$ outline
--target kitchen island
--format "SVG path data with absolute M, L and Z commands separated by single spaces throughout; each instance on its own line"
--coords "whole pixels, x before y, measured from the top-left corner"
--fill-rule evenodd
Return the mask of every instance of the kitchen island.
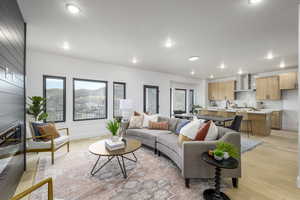
M 241 129 L 242 132 L 250 132 L 250 130 L 254 136 L 255 135 L 262 136 L 266 136 L 270 135 L 272 126 L 272 122 L 271 118 L 272 114 L 275 110 L 269 109 L 262 109 L 256 110 L 250 109 L 244 108 L 246 109 L 232 109 L 234 108 L 226 109 L 218 108 L 212 107 L 214 108 L 201 109 L 199 110 L 199 114 L 204 115 L 216 116 L 231 117 L 235 116 L 237 114 L 243 113 L 247 113 L 248 119 L 248 120 L 252 122 L 247 122 L 251 124 L 253 125 L 251 126 L 244 121 L 242 122 Z M 225 124 L 229 126 L 230 123 Z M 251 127 L 252 127 L 252 131 L 251 131 Z

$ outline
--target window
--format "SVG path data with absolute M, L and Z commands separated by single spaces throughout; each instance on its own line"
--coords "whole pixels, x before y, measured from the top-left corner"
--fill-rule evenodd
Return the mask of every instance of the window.
M 155 114 L 159 113 L 159 87 L 157 86 L 144 85 L 144 112 L 149 112 L 147 113 Z
M 47 121 L 56 122 L 65 122 L 66 116 L 66 77 L 46 76 L 47 75 L 43 76 L 43 95 L 47 100 L 45 107 L 45 109 L 48 114 L 48 116 Z
M 186 112 L 186 90 L 184 89 L 175 89 L 174 96 L 174 111 L 179 111 Z
M 122 99 L 126 99 L 126 83 L 118 82 L 114 82 L 113 85 L 113 115 L 114 117 L 123 115 L 122 114 L 122 111 L 120 109 L 120 100 Z
M 194 104 L 194 91 L 195 90 L 191 89 L 189 91 L 189 110 L 191 114 L 192 112 L 192 111 Z
M 73 120 L 75 121 L 88 120 L 103 119 L 107 118 L 107 82 L 105 81 L 90 80 L 80 79 L 73 79 Z

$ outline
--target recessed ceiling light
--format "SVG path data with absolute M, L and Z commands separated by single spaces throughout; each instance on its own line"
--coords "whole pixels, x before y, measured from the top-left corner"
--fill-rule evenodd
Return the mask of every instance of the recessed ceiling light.
M 133 57 L 131 61 L 134 65 L 135 64 L 139 62 L 138 61 L 136 57 Z
M 80 8 L 77 6 L 73 4 L 66 4 L 66 9 L 72 14 L 78 14 L 80 12 Z
M 173 41 L 169 38 L 168 37 L 164 45 L 166 48 L 170 48 L 174 46 L 175 42 L 174 44 L 174 41 Z
M 190 74 L 193 75 L 195 74 L 195 71 L 191 71 Z
M 214 75 L 210 75 L 209 78 L 212 79 L 214 78 Z
M 225 69 L 226 67 L 224 63 L 223 63 L 218 67 L 221 69 Z
M 262 0 L 249 0 L 249 4 L 257 4 L 262 2 Z
M 243 72 L 241 69 L 238 71 L 238 75 L 239 73 L 240 75 L 244 73 Z
M 62 48 L 65 50 L 69 50 L 70 48 L 70 46 L 68 42 L 64 42 Z
M 281 61 L 280 66 L 280 68 L 285 68 L 286 66 L 285 62 L 283 61 Z
M 269 52 L 265 58 L 266 59 L 270 60 L 274 59 L 274 55 L 273 52 Z
M 199 60 L 199 57 L 197 56 L 193 56 L 188 59 L 188 60 L 193 62 L 194 61 Z

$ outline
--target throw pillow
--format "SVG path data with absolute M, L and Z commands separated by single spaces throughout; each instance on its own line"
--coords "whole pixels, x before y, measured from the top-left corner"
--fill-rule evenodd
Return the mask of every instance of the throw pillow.
M 143 126 L 144 128 L 148 128 L 149 126 L 149 121 L 156 122 L 158 121 L 158 115 L 150 115 L 144 114 L 143 117 Z
M 180 134 L 180 130 L 186 125 L 189 123 L 190 123 L 190 121 L 185 119 L 181 120 L 177 123 L 176 131 L 175 129 L 175 134 L 179 135 Z
M 191 139 L 192 140 L 194 140 L 196 136 L 199 129 L 199 128 L 203 122 L 203 120 L 194 120 L 192 121 L 185 126 L 180 130 L 180 134 L 185 136 Z
M 142 114 L 138 112 L 134 111 L 134 116 L 141 116 Z
M 138 129 L 142 128 L 143 124 L 143 116 L 132 116 L 129 123 L 129 127 L 127 128 L 132 129 Z
M 199 129 L 196 135 L 196 138 L 193 140 L 200 141 L 204 141 L 205 138 L 208 132 L 210 125 L 211 121 L 209 121 L 209 122 L 202 124 L 201 128 Z
M 48 135 L 50 136 L 42 137 L 42 140 L 47 141 L 51 139 L 51 136 L 53 136 L 53 138 L 58 138 L 60 136 L 55 126 L 55 124 L 49 123 L 49 124 L 41 126 L 38 126 L 39 132 L 40 132 L 42 136 Z
M 181 148 L 182 143 L 186 141 L 191 141 L 193 140 L 189 138 L 181 134 L 180 134 L 178 138 L 178 143 Z
M 41 132 L 40 134 L 38 127 L 43 126 L 49 124 L 47 123 L 31 122 L 32 130 L 32 132 L 33 136 L 31 137 L 41 136 Z
M 175 133 L 176 131 L 176 127 L 178 123 L 179 120 L 176 118 L 170 118 L 169 121 L 169 130 Z
M 169 124 L 169 128 L 168 130 L 172 131 L 174 134 L 176 131 L 176 127 L 179 120 L 178 118 L 171 118 L 159 116 L 158 118 L 158 122 L 166 122 L 166 120 Z
M 213 121 L 212 123 L 211 121 L 210 126 L 208 130 L 208 132 L 205 138 L 205 141 L 213 141 L 217 140 L 218 136 L 218 128 Z
M 162 130 L 168 130 L 169 126 L 168 122 L 157 122 L 149 121 L 149 129 Z

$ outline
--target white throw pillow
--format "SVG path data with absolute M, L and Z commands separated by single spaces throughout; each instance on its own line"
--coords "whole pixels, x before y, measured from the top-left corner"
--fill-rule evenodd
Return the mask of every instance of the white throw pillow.
M 149 126 L 149 121 L 156 122 L 158 121 L 158 115 L 157 114 L 153 115 L 151 115 L 143 114 L 143 118 L 144 118 L 143 122 L 143 126 L 144 128 L 148 128 Z
M 203 120 L 194 120 L 192 121 L 186 125 L 180 130 L 180 134 L 181 134 L 191 139 L 192 140 L 194 140 L 196 136 L 199 129 L 199 128 L 203 122 Z
M 211 122 L 208 132 L 205 138 L 205 141 L 213 141 L 217 140 L 218 136 L 218 127 L 212 122 Z
M 142 128 L 143 124 L 143 116 L 132 116 L 129 123 L 129 127 L 127 128 L 132 129 Z

